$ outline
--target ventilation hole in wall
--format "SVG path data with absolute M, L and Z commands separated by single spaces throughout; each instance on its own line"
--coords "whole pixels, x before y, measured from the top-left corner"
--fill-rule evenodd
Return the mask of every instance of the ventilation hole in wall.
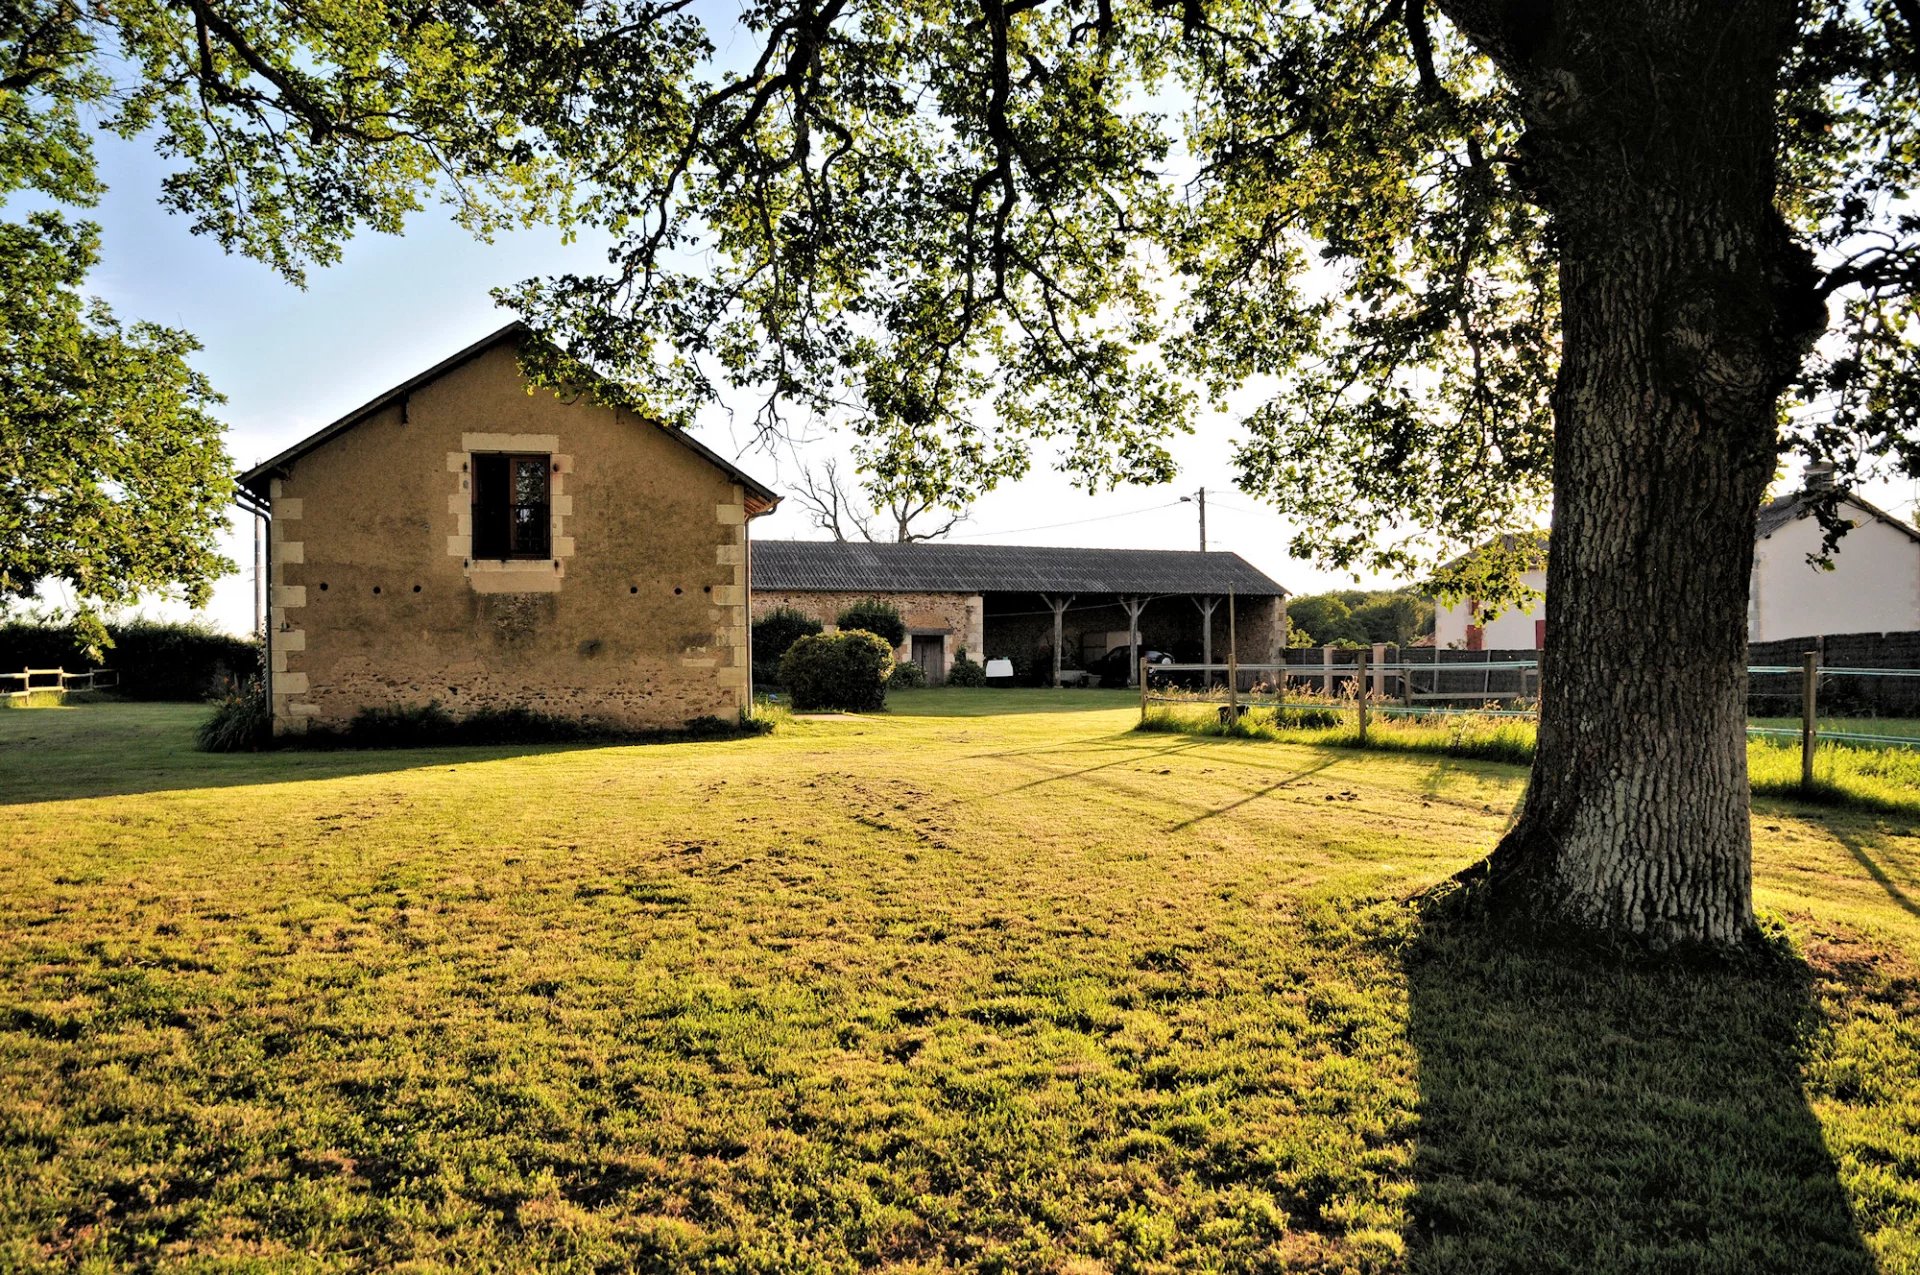
M 380 586 L 373 586 L 372 591 L 373 595 L 379 595 L 382 591 Z
M 711 594 L 712 590 L 712 586 L 711 585 L 703 587 L 703 593 Z
M 637 594 L 639 591 L 637 586 L 630 586 L 629 594 Z
M 326 582 L 321 582 L 319 585 L 319 589 L 322 591 L 327 591 L 329 586 Z
M 673 591 L 676 596 L 682 595 L 683 591 L 682 587 L 675 587 Z
M 412 592 L 417 594 L 422 592 L 422 586 L 417 584 L 412 587 Z

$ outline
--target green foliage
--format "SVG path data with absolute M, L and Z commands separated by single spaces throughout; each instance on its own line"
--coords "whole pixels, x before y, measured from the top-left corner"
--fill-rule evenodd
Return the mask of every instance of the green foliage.
M 73 672 L 96 666 L 113 668 L 119 675 L 118 696 L 133 699 L 198 701 L 223 693 L 228 681 L 251 676 L 261 670 L 261 649 L 257 643 L 229 636 L 204 623 L 180 623 L 136 619 L 104 626 L 105 650 L 98 657 L 87 652 L 88 636 L 76 626 L 25 620 L 0 624 L 0 669 L 18 670 L 24 667 L 61 667 Z
M 187 360 L 198 345 L 184 333 L 144 322 L 123 328 L 103 303 L 85 300 L 78 289 L 97 258 L 98 228 L 40 211 L 21 224 L 0 222 L 0 603 L 30 597 L 45 580 L 69 581 L 77 601 L 74 626 L 94 653 L 106 644 L 101 611 L 174 588 L 193 605 L 205 604 L 214 578 L 234 568 L 215 548 L 232 498 L 232 472 L 212 409 L 221 400 Z
M 970 659 L 965 648 L 961 648 L 957 653 L 953 665 L 948 669 L 946 681 L 949 686 L 964 688 L 977 688 L 986 686 L 986 673 L 983 665 Z
M 889 691 L 924 688 L 927 684 L 927 679 L 924 671 L 918 664 L 911 661 L 898 661 L 886 680 Z
M 748 715 L 735 723 L 710 715 L 689 719 L 681 730 L 636 730 L 592 719 L 564 716 L 521 707 L 484 708 L 456 717 L 437 703 L 363 708 L 343 728 L 311 727 L 306 732 L 275 737 L 278 747 L 313 750 L 425 748 L 464 746 L 570 743 L 625 743 L 722 738 L 766 733 L 770 726 Z
M 860 712 L 884 709 L 888 680 L 894 666 L 893 649 L 881 636 L 863 630 L 849 630 L 831 634 L 820 634 L 799 638 L 783 657 L 780 667 L 781 682 L 789 690 L 794 708 L 803 710 L 832 709 Z
M 956 509 L 1025 467 L 1042 444 L 1086 487 L 1169 478 L 1174 441 L 1208 401 L 1258 386 L 1239 459 L 1242 485 L 1298 522 L 1293 549 L 1334 564 L 1422 570 L 1499 531 L 1535 522 L 1551 480 L 1551 390 L 1561 350 L 1557 199 L 1545 169 L 1596 170 L 1595 155 L 1654 151 L 1664 135 L 1613 145 L 1604 111 L 1562 117 L 1569 49 L 1633 61 L 1632 46 L 1711 68 L 1724 32 L 1586 2 L 1555 10 L 1570 34 L 1538 39 L 1506 5 L 1064 3 L 1044 6 L 766 2 L 734 13 L 640 0 L 528 1 L 375 20 L 355 9 L 23 2 L 0 14 L 0 40 L 21 54 L 0 91 L 0 194 L 26 187 L 72 203 L 97 197 L 88 130 L 153 139 L 174 165 L 161 196 L 201 231 L 297 280 L 365 228 L 391 232 L 433 196 L 479 235 L 537 220 L 610 240 L 608 272 L 531 281 L 501 293 L 551 337 L 530 359 L 549 384 L 580 384 L 591 367 L 681 424 L 724 387 L 771 389 L 768 424 L 783 408 L 847 419 L 863 472 L 902 500 Z M 1761 70 L 1778 95 L 1771 144 L 1782 244 L 1809 250 L 1826 274 L 1798 267 L 1788 306 L 1835 307 L 1837 336 L 1797 369 L 1786 442 L 1854 472 L 1884 455 L 1920 469 L 1920 365 L 1911 356 L 1916 231 L 1904 206 L 1920 159 L 1908 10 L 1859 4 L 1787 10 Z M 1689 113 L 1673 109 L 1655 131 L 1681 129 Z M 1497 572 L 1477 595 L 1500 601 Z
M 1433 632 L 1435 610 L 1433 602 L 1410 589 L 1382 591 L 1346 590 L 1288 598 L 1289 646 L 1356 646 L 1383 642 L 1408 647 L 1421 635 Z M 1298 637 L 1304 631 L 1308 640 Z
M 794 608 L 780 607 L 771 610 L 753 623 L 752 630 L 752 644 L 756 666 L 762 663 L 775 665 L 798 638 L 822 632 L 824 626 L 817 620 Z
M 244 678 L 228 678 L 213 701 L 213 711 L 196 729 L 195 740 L 197 749 L 208 752 L 253 752 L 271 746 L 273 741 L 271 711 L 265 687 L 259 676 Z
M 906 623 L 900 611 L 892 604 L 876 599 L 865 599 L 852 604 L 837 617 L 836 624 L 842 630 L 858 630 L 878 635 L 886 641 L 890 649 L 897 649 L 905 644 L 907 635 Z

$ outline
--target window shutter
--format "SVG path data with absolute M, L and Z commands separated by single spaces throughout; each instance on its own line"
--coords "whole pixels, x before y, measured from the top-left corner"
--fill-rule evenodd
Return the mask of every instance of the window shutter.
M 510 497 L 507 458 L 501 454 L 475 455 L 472 459 L 472 556 L 481 559 L 505 559 L 509 552 L 508 536 L 510 513 Z

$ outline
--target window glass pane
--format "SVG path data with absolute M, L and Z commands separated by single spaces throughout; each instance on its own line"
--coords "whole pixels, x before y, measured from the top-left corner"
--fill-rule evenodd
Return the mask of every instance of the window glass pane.
M 514 463 L 514 499 L 516 503 L 528 504 L 545 502 L 547 498 L 547 461 L 543 458 L 518 458 Z

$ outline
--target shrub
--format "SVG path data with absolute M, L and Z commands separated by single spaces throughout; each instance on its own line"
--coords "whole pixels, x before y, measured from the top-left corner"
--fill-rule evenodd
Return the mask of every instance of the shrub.
M 924 671 L 918 664 L 911 661 L 900 661 L 895 664 L 887 679 L 888 690 L 900 690 L 921 688 L 927 685 L 927 679 Z
M 867 599 L 851 605 L 837 617 L 837 626 L 842 630 L 859 630 L 877 635 L 887 642 L 889 649 L 897 649 L 906 642 L 907 632 L 905 621 L 900 611 L 892 605 L 877 599 Z
M 768 612 L 752 625 L 753 653 L 757 672 L 760 666 L 775 666 L 788 649 L 800 638 L 820 633 L 824 629 L 821 622 L 794 608 L 780 607 Z
M 983 687 L 986 683 L 986 675 L 984 666 L 969 659 L 966 649 L 962 647 L 957 653 L 954 663 L 947 673 L 947 685 L 957 687 Z
M 251 677 L 262 667 L 257 643 L 220 633 L 203 623 L 165 623 L 139 619 L 107 625 L 111 645 L 98 660 L 88 656 L 71 629 L 63 625 L 23 621 L 0 624 L 0 670 L 61 667 L 73 672 L 103 666 L 119 673 L 118 693 L 127 699 L 197 701 L 213 697 L 225 700 L 229 681 Z
M 271 717 L 267 696 L 260 677 L 226 678 L 213 702 L 213 712 L 196 728 L 196 745 L 202 752 L 235 752 L 258 751 L 272 744 Z
M 723 738 L 767 733 L 771 725 L 745 716 L 735 722 L 708 714 L 688 720 L 680 730 L 632 730 L 600 721 L 549 714 L 523 707 L 487 708 L 456 718 L 435 701 L 422 705 L 364 708 L 344 727 L 313 727 L 304 735 L 280 737 L 279 743 L 288 747 L 374 749 L 562 743 L 611 743 Z
M 894 666 L 893 654 L 884 637 L 861 629 L 831 634 L 810 635 L 797 640 L 782 659 L 779 673 L 795 708 L 869 711 L 884 708 L 888 678 Z

